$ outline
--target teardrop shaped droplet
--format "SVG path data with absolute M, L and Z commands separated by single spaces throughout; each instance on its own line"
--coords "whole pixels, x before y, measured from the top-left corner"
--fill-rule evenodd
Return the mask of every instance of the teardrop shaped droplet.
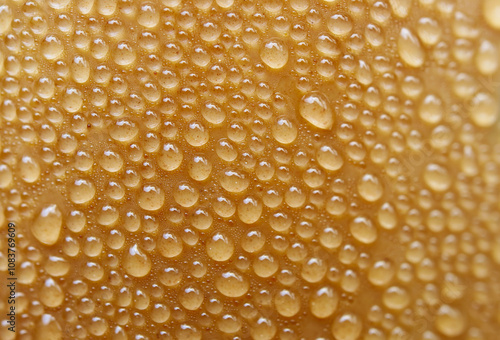
M 402 28 L 399 36 L 398 43 L 398 52 L 402 60 L 408 65 L 415 68 L 419 67 L 423 65 L 425 60 L 425 53 L 418 39 L 410 30 L 406 28 Z
M 50 204 L 41 210 L 40 214 L 36 218 L 31 227 L 31 231 L 37 240 L 42 243 L 48 245 L 52 245 L 56 243 L 59 237 L 62 225 L 63 218 L 61 212 L 56 204 Z
M 334 120 L 333 113 L 330 107 L 330 105 L 326 97 L 321 93 L 317 92 L 313 92 L 306 95 L 301 99 L 299 106 L 299 111 L 301 116 L 314 126 L 321 129 L 331 129 L 333 125 Z

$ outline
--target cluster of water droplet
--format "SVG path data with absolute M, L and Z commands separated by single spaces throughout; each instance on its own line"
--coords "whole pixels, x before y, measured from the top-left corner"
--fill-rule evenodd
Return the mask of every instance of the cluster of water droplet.
M 498 97 L 491 83 L 499 68 L 499 0 L 483 0 L 473 4 L 443 0 L 323 0 L 260 1 L 204 0 L 182 1 L 72 0 L 28 1 L 14 0 L 0 6 L 0 142 L 0 230 L 9 220 L 18 224 L 18 339 L 217 339 L 225 337 L 236 339 L 405 339 L 421 330 L 423 340 L 462 336 L 486 340 L 500 325 L 500 278 Z M 1 272 L 7 272 L 6 251 L 0 250 Z M 1 327 L 0 338 L 10 340 L 14 336 Z

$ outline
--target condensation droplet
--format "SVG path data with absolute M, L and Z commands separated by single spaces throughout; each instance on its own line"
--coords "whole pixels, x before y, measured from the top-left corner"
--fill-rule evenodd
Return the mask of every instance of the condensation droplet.
M 404 62 L 410 66 L 415 68 L 420 67 L 424 64 L 425 58 L 425 52 L 422 47 L 418 39 L 410 30 L 406 28 L 402 28 L 398 40 L 398 51 L 401 58 Z
M 228 297 L 235 298 L 241 297 L 247 293 L 249 289 L 249 284 L 247 280 L 243 276 L 236 272 L 232 271 L 228 271 L 221 274 L 215 281 L 215 285 L 219 292 Z
M 442 192 L 448 190 L 452 184 L 450 175 L 447 169 L 444 167 L 434 163 L 430 163 L 432 164 L 427 165 L 424 171 L 423 177 L 425 181 L 429 188 L 437 192 Z
M 496 122 L 497 122 L 500 111 L 500 106 L 497 99 L 486 93 L 480 92 L 472 99 L 469 111 L 471 119 L 477 126 L 482 127 L 488 127 L 492 126 Z
M 366 244 L 370 244 L 374 242 L 377 238 L 377 231 L 371 220 L 368 218 L 363 216 L 359 216 L 354 218 L 350 225 L 350 230 L 353 236 L 359 241 Z
M 301 99 L 299 106 L 299 112 L 301 116 L 314 126 L 318 128 L 328 130 L 332 128 L 334 120 L 333 113 L 330 107 L 330 105 L 326 97 L 321 93 L 317 92 L 313 92 L 306 95 Z
M 357 340 L 362 330 L 362 323 L 358 316 L 354 314 L 350 313 L 344 313 L 336 318 L 332 326 L 332 333 L 335 339 L 350 340 Z
M 54 245 L 59 238 L 62 226 L 63 218 L 61 212 L 56 204 L 50 204 L 42 209 L 31 225 L 31 231 L 37 240 L 42 243 L 48 245 Z
M 150 184 L 144 186 L 139 194 L 138 199 L 138 203 L 141 208 L 145 210 L 151 211 L 155 211 L 160 209 L 164 205 L 165 195 L 163 189 L 155 185 Z
M 498 19 L 500 16 L 500 1 L 498 0 L 484 0 L 483 3 L 483 15 L 486 20 L 487 23 L 493 28 L 497 30 L 500 30 L 500 23 Z
M 378 177 L 372 174 L 364 174 L 358 182 L 358 191 L 362 198 L 363 198 L 367 201 L 372 202 L 378 201 L 382 197 L 383 193 L 383 187 Z
M 141 250 L 137 244 L 135 244 L 129 248 L 127 252 L 125 252 L 123 260 L 123 267 L 126 272 L 130 275 L 137 277 L 144 277 L 150 272 L 152 265 L 151 261 L 148 255 L 142 250 Z
M 288 53 L 288 47 L 282 42 L 278 40 L 273 39 L 265 43 L 261 49 L 260 54 L 262 61 L 268 66 L 273 69 L 281 69 L 287 64 L 289 56 Z
M 435 321 L 435 326 L 438 331 L 442 334 L 448 337 L 456 337 L 464 333 L 467 327 L 467 323 L 465 318 L 460 311 L 448 305 L 444 304 L 439 308 Z

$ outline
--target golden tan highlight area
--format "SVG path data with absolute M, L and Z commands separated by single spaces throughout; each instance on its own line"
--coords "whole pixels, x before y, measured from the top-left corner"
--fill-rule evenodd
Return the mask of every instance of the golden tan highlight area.
M 0 0 L 0 266 L 0 340 L 114 339 L 393 340 L 497 340 L 500 335 L 500 125 L 499 120 L 500 0 Z M 11 290 L 6 285 L 15 277 L 15 333 L 10 330 Z M 6 236 L 15 224 L 15 271 L 10 267 L 12 262 Z

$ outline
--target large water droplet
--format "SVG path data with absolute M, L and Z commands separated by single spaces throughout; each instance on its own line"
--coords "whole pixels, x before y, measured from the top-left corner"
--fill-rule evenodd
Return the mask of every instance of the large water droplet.
M 500 30 L 500 0 L 484 0 L 483 5 L 483 15 L 486 20 L 486 21 L 491 27 L 495 29 Z
M 354 314 L 350 313 L 345 313 L 336 318 L 332 326 L 332 333 L 336 339 L 349 340 L 354 340 L 358 339 L 359 335 L 361 334 L 362 328 L 362 323 L 360 319 Z
M 145 185 L 139 194 L 138 199 L 138 203 L 141 208 L 145 210 L 152 211 L 159 210 L 163 206 L 165 198 L 165 194 L 161 188 L 155 185 Z
M 33 158 L 29 156 L 23 156 L 19 165 L 19 175 L 25 182 L 30 183 L 34 183 L 39 179 L 41 171 L 40 166 L 37 161 Z
M 96 192 L 95 186 L 90 180 L 84 179 L 76 179 L 72 185 L 68 186 L 70 199 L 73 203 L 80 204 L 84 204 L 89 202 L 93 199 Z
M 273 136 L 279 143 L 286 144 L 291 144 L 297 138 L 298 132 L 297 128 L 292 121 L 285 117 L 279 117 L 275 122 L 272 127 L 272 132 Z
M 383 187 L 380 182 L 379 178 L 374 175 L 370 174 L 366 174 L 358 181 L 358 191 L 362 198 L 370 202 L 374 202 L 378 200 L 382 197 L 383 191 Z
M 403 18 L 407 17 L 410 11 L 412 3 L 412 0 L 389 0 L 389 2 L 392 8 L 394 14 L 398 17 Z
M 470 108 L 470 115 L 471 119 L 477 126 L 482 127 L 490 127 L 497 121 L 500 109 L 498 102 L 494 97 L 489 94 L 480 92 L 472 100 Z
M 442 192 L 448 190 L 451 185 L 451 178 L 447 169 L 442 166 L 437 164 L 431 163 L 425 168 L 424 173 L 424 180 L 427 185 L 433 190 L 438 192 Z
M 438 96 L 430 94 L 426 96 L 423 100 L 420 106 L 419 111 L 419 115 L 422 120 L 427 123 L 431 124 L 435 124 L 439 123 L 442 119 L 444 111 L 442 100 Z
M 40 290 L 39 297 L 42 303 L 46 306 L 52 308 L 59 306 L 63 302 L 64 298 L 64 293 L 60 286 L 52 278 L 48 278 Z
M 62 329 L 55 317 L 49 314 L 43 314 L 38 324 L 38 327 L 36 328 L 35 337 L 36 340 L 44 340 L 49 339 L 54 340 L 58 340 L 62 339 Z
M 332 288 L 327 286 L 319 289 L 313 294 L 310 300 L 310 309 L 313 315 L 319 318 L 326 318 L 332 315 L 336 311 L 339 300 L 339 296 L 337 292 Z
M 317 92 L 313 92 L 306 95 L 301 99 L 299 106 L 299 111 L 301 116 L 314 126 L 321 129 L 331 129 L 333 125 L 334 119 L 333 114 L 328 101 L 326 97 L 321 93 Z
M 371 220 L 367 218 L 362 216 L 357 216 L 350 224 L 350 230 L 355 239 L 363 243 L 368 244 L 373 243 L 377 238 L 377 231 Z
M 42 243 L 48 245 L 52 245 L 56 243 L 59 237 L 62 225 L 63 218 L 61 212 L 56 204 L 50 204 L 41 210 L 40 214 L 35 219 L 31 226 L 31 231 L 37 240 Z
M 297 314 L 300 310 L 301 305 L 299 296 L 287 289 L 282 289 L 275 297 L 275 306 L 278 313 L 285 317 L 292 317 Z
M 465 331 L 466 327 L 466 320 L 460 311 L 448 305 L 442 305 L 439 309 L 435 321 L 435 325 L 437 330 L 442 334 L 448 337 L 456 337 L 460 335 Z
M 126 272 L 130 275 L 136 277 L 143 277 L 147 275 L 150 271 L 152 266 L 151 261 L 146 253 L 145 253 L 139 248 L 137 244 L 132 245 L 126 253 L 125 253 L 123 261 L 123 267 Z
M 425 60 L 425 53 L 418 39 L 410 30 L 406 28 L 402 28 L 398 40 L 398 51 L 401 58 L 405 63 L 412 67 L 419 67 L 423 65 Z
M 249 284 L 247 280 L 241 275 L 237 273 L 232 271 L 221 273 L 220 277 L 216 279 L 215 284 L 217 289 L 224 295 L 228 297 L 234 297 L 232 298 L 240 297 L 247 293 L 249 288 Z
M 261 50 L 260 55 L 263 62 L 268 66 L 273 69 L 278 69 L 282 68 L 287 64 L 288 60 L 288 49 L 286 45 L 278 40 L 274 39 L 265 43 Z
M 1 6 L 0 7 L 0 35 L 5 35 L 3 34 L 7 33 L 11 26 L 12 18 L 12 12 L 8 5 L 3 5 Z

